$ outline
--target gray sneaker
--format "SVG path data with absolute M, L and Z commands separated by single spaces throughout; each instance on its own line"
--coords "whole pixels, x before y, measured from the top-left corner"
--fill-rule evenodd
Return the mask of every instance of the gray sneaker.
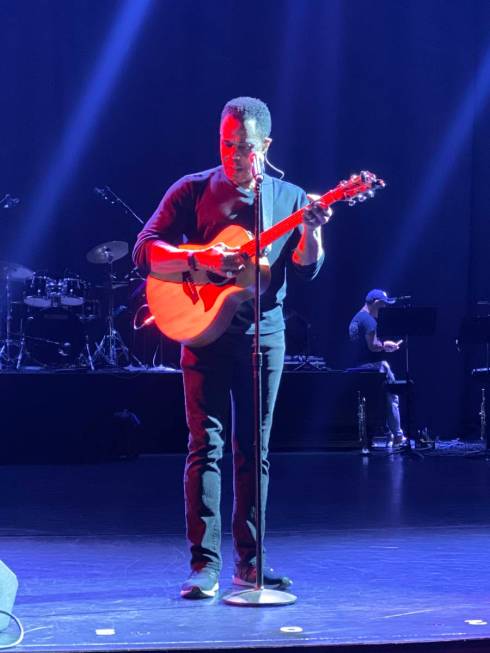
M 407 439 L 405 435 L 403 433 L 399 433 L 399 434 L 392 436 L 394 435 L 391 436 L 387 443 L 387 447 L 396 449 L 404 447 L 407 443 Z
M 193 570 L 186 581 L 182 585 L 180 593 L 181 597 L 188 599 L 198 599 L 213 598 L 216 594 L 219 588 L 219 573 L 216 569 L 205 566 L 198 570 Z

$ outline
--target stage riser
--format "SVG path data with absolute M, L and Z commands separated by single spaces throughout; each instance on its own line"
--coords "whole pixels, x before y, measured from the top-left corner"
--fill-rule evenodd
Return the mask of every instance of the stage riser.
M 0 373 L 0 393 L 3 439 L 0 462 L 85 461 L 132 456 L 138 453 L 180 453 L 186 450 L 187 439 L 181 374 L 153 372 L 111 374 L 107 373 Z M 282 380 L 271 441 L 271 450 L 307 450 L 331 447 L 354 447 L 359 445 L 357 426 L 357 391 L 361 390 L 367 398 L 369 431 L 376 432 L 382 428 L 384 397 L 380 379 L 367 379 L 365 375 L 352 375 L 317 372 L 286 372 Z

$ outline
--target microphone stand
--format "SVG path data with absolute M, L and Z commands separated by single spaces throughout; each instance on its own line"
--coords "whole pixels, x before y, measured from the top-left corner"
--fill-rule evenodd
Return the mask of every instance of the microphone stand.
M 255 588 L 232 593 L 224 598 L 224 602 L 231 605 L 249 607 L 277 606 L 295 603 L 297 597 L 289 592 L 264 588 L 263 569 L 264 558 L 263 553 L 263 515 L 264 509 L 262 497 L 262 380 L 261 376 L 262 366 L 262 354 L 260 350 L 260 317 L 261 301 L 260 278 L 260 259 L 261 255 L 260 236 L 263 222 L 262 215 L 262 185 L 264 178 L 263 170 L 257 172 L 253 166 L 255 183 L 254 217 L 255 259 L 254 317 L 255 321 L 254 344 L 252 358 L 253 387 L 254 391 L 254 438 L 255 460 L 255 503 L 256 549 L 256 583 Z
M 94 188 L 94 192 L 105 200 L 114 205 L 117 204 L 121 206 L 125 212 L 135 218 L 140 224 L 145 225 L 144 221 L 123 201 L 109 186 L 105 186 L 101 188 L 97 187 Z
M 405 432 L 406 436 L 406 443 L 399 449 L 391 453 L 405 454 L 411 457 L 422 459 L 424 458 L 423 454 L 416 449 L 417 441 L 417 433 L 416 428 L 413 435 L 414 441 L 414 446 L 411 445 L 412 433 L 412 386 L 412 380 L 410 375 L 409 360 L 409 336 L 407 333 L 404 337 L 405 351 L 405 385 L 406 399 L 405 403 L 406 415 L 406 428 Z

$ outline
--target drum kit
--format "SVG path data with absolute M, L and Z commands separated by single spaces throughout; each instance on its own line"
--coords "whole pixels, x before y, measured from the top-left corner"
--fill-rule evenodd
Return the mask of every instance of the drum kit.
M 51 368 L 84 368 L 93 370 L 97 367 L 118 367 L 131 364 L 142 366 L 141 362 L 129 351 L 115 325 L 115 289 L 130 285 L 128 279 L 119 282 L 114 274 L 113 263 L 128 255 L 128 243 L 123 241 L 110 241 L 95 246 L 86 255 L 87 260 L 92 264 L 105 266 L 105 284 L 101 286 L 92 288 L 90 283 L 71 273 L 67 273 L 61 278 L 55 278 L 44 271 L 36 272 L 20 264 L 0 260 L 0 369 L 21 369 L 27 366 L 37 366 Z M 98 342 L 91 342 L 89 325 L 96 322 L 102 326 L 103 334 Z M 22 287 L 22 300 L 13 301 L 13 285 Z M 95 296 L 97 288 L 101 291 Z

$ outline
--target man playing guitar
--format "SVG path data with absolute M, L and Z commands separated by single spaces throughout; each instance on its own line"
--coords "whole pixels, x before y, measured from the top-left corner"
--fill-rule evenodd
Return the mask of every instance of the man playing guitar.
M 221 485 L 220 465 L 224 446 L 224 430 L 228 420 L 230 395 L 232 400 L 232 436 L 234 487 L 232 530 L 235 559 L 234 584 L 255 586 L 254 441 L 252 373 L 252 350 L 254 327 L 253 302 L 248 298 L 238 306 L 224 332 L 208 342 L 183 345 L 181 358 L 189 439 L 184 479 L 186 524 L 191 556 L 191 574 L 182 586 L 181 595 L 186 598 L 206 598 L 216 596 L 222 563 L 220 501 Z M 175 275 L 185 280 L 187 275 L 208 272 L 225 283 L 243 270 L 247 262 L 238 247 L 218 242 L 206 246 L 220 232 L 231 225 L 239 225 L 252 233 L 254 222 L 254 182 L 251 153 L 265 158 L 271 143 L 271 118 L 267 105 L 255 98 L 241 97 L 228 101 L 222 112 L 220 126 L 221 166 L 183 177 L 171 186 L 138 237 L 133 254 L 135 263 L 141 270 L 155 278 Z M 263 506 L 266 502 L 269 469 L 268 446 L 274 408 L 283 367 L 285 327 L 282 308 L 286 290 L 286 270 L 292 269 L 308 280 L 315 277 L 324 261 L 321 226 L 328 221 L 332 210 L 313 203 L 302 213 L 302 224 L 273 242 L 267 256 L 270 267 L 270 282 L 262 296 L 261 325 L 263 429 L 262 474 Z M 292 184 L 264 174 L 263 188 L 264 226 L 272 225 L 309 203 L 305 191 Z M 264 587 L 286 589 L 292 580 L 265 565 Z

